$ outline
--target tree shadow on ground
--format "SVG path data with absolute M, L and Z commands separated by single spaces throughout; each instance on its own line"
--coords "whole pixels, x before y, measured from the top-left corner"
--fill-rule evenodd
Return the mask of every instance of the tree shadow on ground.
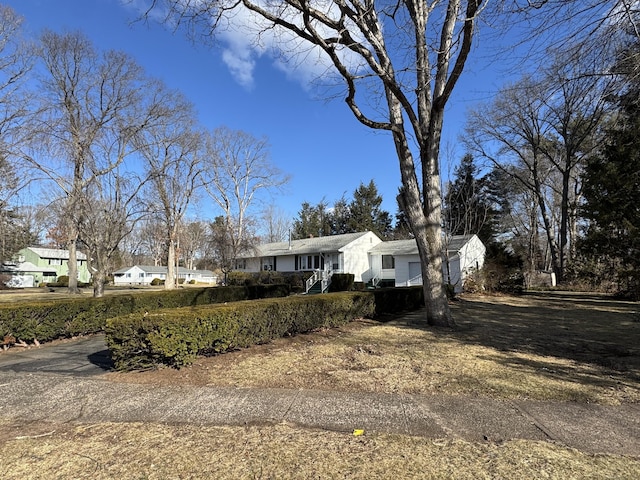
M 553 356 L 612 370 L 640 382 L 640 325 L 638 314 L 640 307 L 637 303 L 621 301 L 597 295 L 573 294 L 562 294 L 556 292 L 534 294 L 517 297 L 495 297 L 483 296 L 463 298 L 452 305 L 452 312 L 459 327 L 456 331 L 437 330 L 437 335 L 450 337 L 459 341 L 490 347 L 505 352 L 522 352 L 545 356 Z

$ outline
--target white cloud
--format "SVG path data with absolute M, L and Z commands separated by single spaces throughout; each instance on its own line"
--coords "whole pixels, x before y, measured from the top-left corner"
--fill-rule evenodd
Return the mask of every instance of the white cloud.
M 283 28 L 275 27 L 261 17 L 239 5 L 228 18 L 228 28 L 219 32 L 219 38 L 225 46 L 223 53 L 223 60 L 238 83 L 249 88 L 254 85 L 254 71 L 257 59 L 263 57 L 270 58 L 273 67 L 281 71 L 289 78 L 297 82 L 304 88 L 309 88 L 313 81 L 321 77 L 326 77 L 328 71 L 332 71 L 331 61 L 319 47 L 310 44 Z M 291 12 L 287 20 L 293 23 L 299 23 L 299 15 Z M 335 6 L 331 0 L 324 0 L 327 10 Z M 345 49 L 344 55 L 348 57 L 352 53 Z
M 255 69 L 258 59 L 265 58 L 270 60 L 273 67 L 283 72 L 288 78 L 297 82 L 306 90 L 318 78 L 326 79 L 333 68 L 330 60 L 320 48 L 309 44 L 292 33 L 282 28 L 275 27 L 258 15 L 243 7 L 240 2 L 232 11 L 227 11 L 224 22 L 218 25 L 216 37 L 222 46 L 222 59 L 237 83 L 248 89 L 253 89 Z M 329 15 L 339 16 L 333 0 L 315 0 L 315 6 Z M 120 0 L 124 4 L 140 12 L 147 11 L 151 0 Z M 150 16 L 161 23 L 170 21 L 161 1 L 160 6 L 151 10 Z M 358 69 L 361 62 L 349 49 L 343 49 L 342 54 L 354 71 Z M 301 24 L 300 16 L 293 9 L 280 11 L 279 15 L 285 15 L 289 22 Z M 190 0 L 186 5 L 196 10 L 209 0 Z M 359 37 L 357 29 L 351 32 L 355 39 Z M 336 35 L 327 30 L 326 35 Z M 269 0 L 253 0 L 261 3 Z M 327 28 L 317 26 L 320 31 Z

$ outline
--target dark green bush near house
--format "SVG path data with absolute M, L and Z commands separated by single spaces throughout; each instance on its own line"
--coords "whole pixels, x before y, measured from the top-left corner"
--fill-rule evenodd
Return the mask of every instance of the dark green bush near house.
M 150 283 L 151 286 L 155 286 L 164 285 L 165 281 L 159 278 L 156 277 L 152 279 L 152 280 Z
M 414 286 L 410 287 L 386 288 L 371 290 L 370 293 L 375 296 L 375 311 L 376 315 L 393 314 L 417 310 L 424 307 L 424 294 L 422 286 Z
M 333 274 L 331 278 L 331 282 L 329 286 L 329 292 L 337 292 L 350 291 L 354 289 L 354 281 L 355 277 L 354 274 Z
M 223 305 L 210 305 L 159 311 L 147 314 L 132 314 L 108 320 L 106 329 L 108 345 L 117 368 L 123 370 L 148 368 L 158 364 L 163 364 L 178 367 L 192 363 L 198 354 L 213 354 L 266 342 L 283 336 L 306 332 L 319 328 L 343 325 L 359 317 L 371 317 L 375 312 L 374 298 L 370 293 L 347 293 L 267 299 Z
M 300 293 L 304 290 L 305 282 L 312 274 L 312 272 L 275 272 L 271 271 L 253 272 L 246 272 L 232 271 L 227 276 L 227 285 L 232 286 L 259 285 L 284 284 L 289 285 L 292 293 Z
M 103 331 L 106 319 L 138 312 L 149 312 L 165 308 L 173 308 L 239 301 L 244 300 L 285 296 L 289 294 L 288 285 L 255 286 L 250 287 L 215 287 L 182 289 L 157 292 L 137 292 L 132 294 L 114 295 L 97 298 L 87 297 L 68 300 L 54 300 L 46 302 L 9 304 L 0 304 L 0 338 L 9 335 L 28 342 L 37 339 L 42 342 L 60 338 Z

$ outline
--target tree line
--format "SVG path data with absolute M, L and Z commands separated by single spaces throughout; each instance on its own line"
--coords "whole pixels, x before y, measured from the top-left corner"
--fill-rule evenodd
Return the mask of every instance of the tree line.
M 469 153 L 463 158 L 445 197 L 444 227 L 451 233 L 479 233 L 483 241 L 493 246 L 492 253 L 524 272 L 552 271 L 560 284 L 614 292 L 636 299 L 640 298 L 638 251 L 640 164 L 638 109 L 640 43 L 635 31 L 629 30 L 626 43 L 618 47 L 615 61 L 608 71 L 594 72 L 591 52 L 582 49 L 557 52 L 551 57 L 554 61 L 535 75 L 528 75 L 500 90 L 493 100 L 470 110 L 462 141 Z

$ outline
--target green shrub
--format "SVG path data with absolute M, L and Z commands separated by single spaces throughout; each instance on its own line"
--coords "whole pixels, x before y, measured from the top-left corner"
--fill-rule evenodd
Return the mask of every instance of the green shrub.
M 65 275 L 62 275 L 57 277 L 56 282 L 57 286 L 66 287 L 68 287 L 69 283 L 69 276 Z
M 189 282 L 190 285 L 194 285 L 196 284 L 196 280 L 195 279 L 191 279 Z
M 318 328 L 342 325 L 358 317 L 374 315 L 374 298 L 370 293 L 362 292 L 266 299 L 222 305 L 215 305 L 159 311 L 145 315 L 139 313 L 111 319 L 106 323 L 107 342 L 117 369 L 126 370 L 147 368 L 160 363 L 177 367 L 191 363 L 198 354 L 211 354 L 267 342 L 278 337 L 305 332 Z
M 354 274 L 333 274 L 331 278 L 331 282 L 329 286 L 329 291 L 332 292 L 350 291 L 354 289 Z
M 152 280 L 150 283 L 151 286 L 155 286 L 164 285 L 165 281 L 159 278 L 156 277 L 152 279 Z
M 410 287 L 382 288 L 369 291 L 375 296 L 375 312 L 377 315 L 402 313 L 403 312 L 414 311 L 424 307 L 424 294 L 422 286 L 414 286 Z
M 182 289 L 154 292 L 137 292 L 132 294 L 114 295 L 97 298 L 87 297 L 81 298 L 12 304 L 0 304 L 0 338 L 9 335 L 25 341 L 36 339 L 42 342 L 59 338 L 102 331 L 108 318 L 134 313 L 155 311 L 159 309 L 233 302 L 250 299 L 269 298 L 289 295 L 289 290 L 287 285 L 272 285 L 268 286 L 238 287 L 211 287 Z

